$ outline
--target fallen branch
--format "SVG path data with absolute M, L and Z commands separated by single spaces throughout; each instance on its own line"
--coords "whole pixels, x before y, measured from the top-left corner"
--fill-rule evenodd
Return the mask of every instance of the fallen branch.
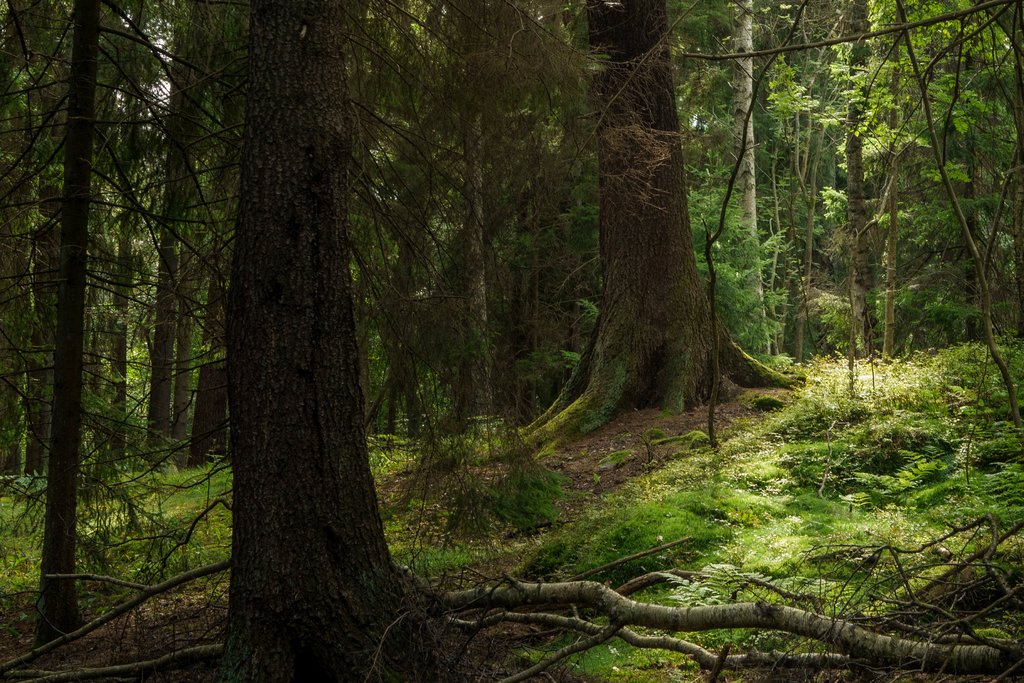
M 828 653 L 815 653 L 752 652 L 741 655 L 729 655 L 724 663 L 724 669 L 831 668 L 849 666 L 853 660 L 843 655 Z M 669 636 L 642 635 L 624 626 L 614 636 L 637 648 L 667 650 L 691 657 L 702 669 L 711 670 L 722 657 L 692 642 Z M 504 620 L 513 623 L 536 625 L 559 630 L 574 630 L 584 634 L 595 635 L 605 627 L 583 619 L 546 613 L 529 613 L 506 612 L 489 617 L 489 624 Z
M 572 605 L 591 608 L 619 626 L 639 626 L 673 632 L 690 632 L 731 628 L 758 628 L 780 631 L 810 638 L 874 664 L 913 670 L 961 674 L 974 673 L 1000 674 L 1024 658 L 1024 646 L 1019 645 L 1010 652 L 984 645 L 943 644 L 918 641 L 875 633 L 844 619 L 830 617 L 790 607 L 759 602 L 695 607 L 671 607 L 636 602 L 599 583 L 588 581 L 545 584 L 515 582 L 507 586 L 448 592 L 441 596 L 442 603 L 452 611 L 495 608 L 514 609 L 534 605 Z
M 22 671 L 6 673 L 5 678 L 12 680 L 18 680 L 22 683 L 67 683 L 104 678 L 121 677 L 131 677 L 137 679 L 158 671 L 180 668 L 193 664 L 218 659 L 223 653 L 223 644 L 214 644 L 193 647 L 173 652 L 154 659 L 105 667 L 78 669 L 59 672 L 37 671 Z
M 159 584 L 147 587 L 129 600 L 122 603 L 77 629 L 0 665 L 0 677 L 10 678 L 7 672 L 24 665 L 68 643 L 80 638 L 124 614 L 149 599 L 190 581 L 226 570 L 230 567 L 231 561 L 226 560 L 221 562 L 200 567 L 173 577 Z
M 512 676 L 502 679 L 501 683 L 519 683 L 540 673 L 556 663 L 574 654 L 594 647 L 612 638 L 619 629 L 619 625 L 613 624 L 603 628 L 597 633 L 589 638 L 583 639 L 563 648 L 531 667 Z

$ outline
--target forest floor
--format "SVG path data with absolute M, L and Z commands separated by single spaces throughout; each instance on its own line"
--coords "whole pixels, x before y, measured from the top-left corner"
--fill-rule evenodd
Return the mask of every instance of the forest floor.
M 958 377 L 972 367 L 967 352 L 949 352 L 949 357 L 871 368 L 858 377 L 859 391 L 849 394 L 849 377 L 841 363 L 820 363 L 802 390 L 742 392 L 717 408 L 721 449 L 707 447 L 705 407 L 674 416 L 656 411 L 633 411 L 576 441 L 516 459 L 516 443 L 443 442 L 427 454 L 420 443 L 376 439 L 371 450 L 386 529 L 396 558 L 441 587 L 479 585 L 512 576 L 526 580 L 563 580 L 591 571 L 595 580 L 614 586 L 646 572 L 680 569 L 712 575 L 708 583 L 676 582 L 647 592 L 643 599 L 668 604 L 720 604 L 724 601 L 769 599 L 746 584 L 747 578 L 776 581 L 798 592 L 817 591 L 840 614 L 862 615 L 879 608 L 902 582 L 925 581 L 949 563 L 930 552 L 895 550 L 870 566 L 858 553 L 875 548 L 916 548 L 957 526 L 988 515 L 988 523 L 948 536 L 945 552 L 964 558 L 1024 518 L 1024 472 L 1019 441 L 1000 416 L 997 385 L 985 389 L 986 374 Z M 175 649 L 221 641 L 227 606 L 227 574 L 218 574 L 158 598 L 33 664 L 43 670 L 89 667 L 152 658 Z M 707 678 L 684 656 L 607 643 L 575 656 L 550 671 L 548 680 L 626 683 L 686 683 Z M 31 643 L 35 536 L 23 531 L 0 536 L 0 663 L 25 651 Z M 231 490 L 229 474 L 217 469 L 163 476 L 159 484 L 183 499 L 159 508 L 168 525 L 179 529 Z M 503 669 L 478 680 L 492 680 L 529 665 L 570 641 L 537 638 L 522 627 L 509 627 L 474 642 L 479 651 L 508 655 Z M 723 672 L 718 681 L 989 681 L 993 678 L 803 670 L 791 672 Z M 192 553 L 183 567 L 166 567 L 165 575 L 226 557 L 230 528 L 227 512 L 207 513 L 179 552 Z M 708 649 L 804 651 L 808 643 L 777 634 L 733 630 L 691 634 L 694 642 Z M 152 550 L 131 546 L 115 550 L 109 565 L 88 570 L 152 584 Z M 1018 639 L 1024 630 L 1024 613 L 991 610 L 974 626 L 988 637 Z M 83 583 L 83 609 L 91 618 L 131 595 L 132 590 L 101 583 Z M 984 560 L 1006 570 L 1009 581 L 1022 582 L 1024 542 L 1015 534 Z M 151 681 L 214 681 L 215 670 L 207 664 L 147 678 Z M 981 580 L 952 597 L 967 610 L 978 608 L 963 601 L 986 599 L 993 586 Z M 494 515 L 510 503 L 533 511 L 525 517 Z M 13 519 L 0 497 L 0 528 Z M 924 613 L 920 624 L 942 622 L 942 615 Z M 635 554 L 643 556 L 622 565 L 616 559 Z
M 676 416 L 653 410 L 633 411 L 573 443 L 559 447 L 544 459 L 545 466 L 568 477 L 563 487 L 567 494 L 558 501 L 558 525 L 572 524 L 588 506 L 600 504 L 600 496 L 617 490 L 632 478 L 652 472 L 679 452 L 680 438 L 706 428 L 707 408 L 698 408 Z M 32 668 L 49 671 L 111 666 L 120 663 L 145 660 L 183 648 L 221 642 L 227 611 L 227 574 L 194 583 L 180 591 L 158 596 L 83 638 L 38 659 Z M 24 594 L 0 601 L 0 663 L 30 650 L 34 626 L 29 595 Z M 90 595 L 83 602 L 86 620 L 99 615 L 110 605 L 128 597 L 132 592 L 102 584 L 89 584 Z M 146 677 L 147 682 L 193 681 L 200 683 L 216 680 L 215 672 L 208 663 L 185 669 Z M 736 418 L 753 418 L 759 413 L 746 402 L 734 399 L 718 406 L 719 426 L 724 429 Z M 382 477 L 381 495 L 383 499 L 401 497 L 408 471 Z M 514 570 L 515 556 L 501 553 L 474 569 L 488 573 Z M 562 680 L 577 680 L 564 671 Z M 622 457 L 608 460 L 616 452 Z

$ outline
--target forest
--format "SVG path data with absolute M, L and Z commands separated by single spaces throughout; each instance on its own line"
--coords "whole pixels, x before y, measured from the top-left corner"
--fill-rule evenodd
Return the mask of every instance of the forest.
M 1017 387 L 1024 378 L 1024 0 L 347 0 L 6 0 L 0 21 L 0 681 L 445 682 L 1024 681 L 1024 436 Z

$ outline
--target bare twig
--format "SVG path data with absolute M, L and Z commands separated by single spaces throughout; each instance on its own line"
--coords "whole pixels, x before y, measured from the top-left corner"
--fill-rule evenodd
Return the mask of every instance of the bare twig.
M 691 539 L 687 536 L 679 539 L 626 556 L 592 569 L 586 571 L 569 578 L 568 581 L 577 581 L 582 580 L 629 562 L 638 559 L 652 555 L 679 545 Z
M 615 635 L 622 628 L 614 623 L 602 629 L 595 635 L 589 638 L 585 638 L 563 648 L 529 668 L 514 675 L 503 679 L 500 683 L 518 683 L 537 675 L 551 666 L 575 653 L 589 649 L 606 641 Z

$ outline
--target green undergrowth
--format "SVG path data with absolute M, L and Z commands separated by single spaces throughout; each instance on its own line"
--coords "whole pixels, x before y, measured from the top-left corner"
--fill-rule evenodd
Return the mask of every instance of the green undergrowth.
M 673 540 L 684 539 L 667 550 L 604 570 L 591 578 L 616 586 L 642 573 L 677 568 L 733 577 L 738 574 L 763 577 L 792 592 L 813 595 L 827 614 L 873 613 L 886 608 L 868 598 L 897 572 L 890 552 L 871 553 L 871 548 L 916 548 L 956 527 L 990 514 L 1001 531 L 1024 519 L 1024 453 L 1020 435 L 1009 421 L 1006 394 L 982 347 L 962 346 L 897 362 L 859 362 L 852 386 L 845 359 L 822 359 L 806 367 L 806 384 L 783 401 L 766 402 L 764 416 L 735 428 L 717 451 L 700 446 L 599 501 L 578 518 L 545 535 L 519 572 L 532 579 L 562 580 Z M 571 666 L 598 680 L 697 680 L 681 672 L 666 654 L 664 666 L 651 666 L 651 656 L 613 642 L 576 658 Z M 777 597 L 707 581 L 683 585 L 667 584 L 643 594 L 640 599 L 679 600 L 679 604 L 716 604 L 733 600 L 781 600 Z M 777 635 L 740 631 L 715 631 L 687 636 L 708 648 L 731 642 L 735 648 L 803 647 Z M 960 533 L 946 542 L 951 552 L 962 558 L 988 541 L 991 531 Z M 1020 581 L 1024 544 L 1018 539 L 1005 543 L 999 561 Z M 1021 621 L 1002 616 L 983 626 L 1020 637 Z M 918 586 L 939 571 L 940 559 L 924 554 Z M 1015 346 L 1006 350 L 1017 379 L 1024 378 L 1024 353 Z
M 152 583 L 186 570 L 229 558 L 231 542 L 230 500 L 231 480 L 229 467 L 221 463 L 201 468 L 178 471 L 174 469 L 126 475 L 122 482 L 100 486 L 88 480 L 83 483 L 79 507 L 78 568 L 80 572 L 111 576 L 139 583 Z M 17 479 L 6 481 L 0 492 L 0 594 L 30 596 L 38 586 L 43 512 L 40 480 Z M 100 583 L 83 583 L 81 599 L 86 610 L 115 601 L 131 590 Z

